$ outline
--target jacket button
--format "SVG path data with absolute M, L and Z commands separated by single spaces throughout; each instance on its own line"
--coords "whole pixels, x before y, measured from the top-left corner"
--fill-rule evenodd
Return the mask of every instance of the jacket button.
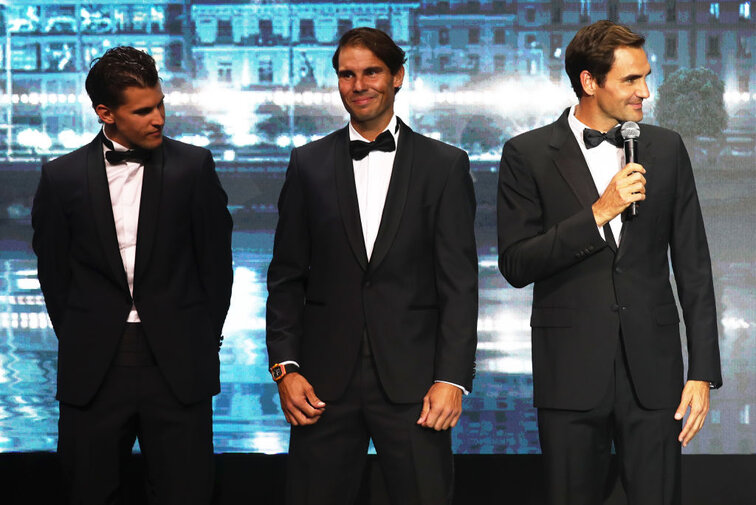
M 371 282 L 370 280 L 366 280 L 365 282 L 364 280 L 363 286 L 367 288 L 371 287 Z
M 623 272 L 622 268 L 618 267 L 615 267 L 615 272 L 619 274 L 621 274 Z

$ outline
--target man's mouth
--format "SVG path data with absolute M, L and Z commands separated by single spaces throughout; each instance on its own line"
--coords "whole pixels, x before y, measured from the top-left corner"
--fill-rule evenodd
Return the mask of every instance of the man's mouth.
M 373 97 L 363 96 L 365 97 L 358 97 L 351 100 L 352 104 L 356 105 L 357 106 L 363 106 L 369 103 L 373 100 Z

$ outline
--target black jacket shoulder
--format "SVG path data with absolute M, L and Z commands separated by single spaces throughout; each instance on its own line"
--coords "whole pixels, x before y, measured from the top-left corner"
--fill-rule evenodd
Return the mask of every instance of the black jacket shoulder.
M 88 151 L 92 146 L 92 141 L 71 152 L 51 160 L 43 164 L 42 167 L 44 171 L 55 173 L 62 170 L 68 170 L 71 166 L 75 166 L 80 164 L 85 163 Z
M 520 134 L 510 139 L 505 143 L 517 149 L 539 143 L 543 144 L 544 146 L 548 145 L 554 133 L 554 129 L 558 127 L 558 121 L 554 122 L 526 132 Z
M 404 133 L 409 133 L 412 137 L 415 144 L 415 148 L 425 156 L 437 156 L 446 159 L 455 159 L 461 156 L 467 156 L 467 152 L 460 148 L 423 135 L 415 132 L 408 128 Z
M 204 159 L 212 155 L 211 151 L 205 148 L 182 142 L 168 137 L 163 137 L 163 147 L 164 156 L 169 158 L 175 155 L 197 161 L 204 161 Z
M 348 126 L 330 133 L 319 139 L 293 149 L 293 153 L 295 152 L 300 159 L 307 159 L 311 156 L 322 156 L 324 152 L 337 148 L 337 147 L 341 141 L 348 140 Z
M 648 137 L 653 138 L 655 143 L 658 142 L 667 143 L 665 142 L 674 143 L 682 142 L 681 136 L 676 131 L 659 126 L 641 123 L 639 124 L 641 132 L 640 137 Z

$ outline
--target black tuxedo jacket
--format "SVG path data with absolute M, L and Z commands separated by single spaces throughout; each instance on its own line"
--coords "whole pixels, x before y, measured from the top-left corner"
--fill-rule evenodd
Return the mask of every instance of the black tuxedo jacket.
M 50 318 L 59 341 L 57 399 L 75 405 L 85 405 L 93 398 L 115 355 L 132 303 L 136 306 L 150 346 L 159 367 L 177 398 L 184 403 L 199 401 L 219 392 L 219 348 L 222 327 L 229 304 L 232 280 L 231 239 L 232 221 L 226 207 L 227 199 L 216 174 L 210 151 L 166 138 L 145 164 L 138 227 L 133 300 L 130 294 L 118 244 L 100 136 L 91 143 L 44 165 L 32 210 L 33 247 L 38 259 L 38 275 Z
M 641 404 L 647 408 L 666 408 L 678 405 L 683 383 L 683 369 L 678 312 L 670 282 L 670 259 L 686 326 L 689 361 L 688 379 L 721 383 L 716 317 L 708 246 L 689 158 L 680 137 L 672 131 L 642 124 L 639 142 L 639 160 L 646 170 L 646 200 L 641 203 L 638 216 L 625 222 L 619 249 L 609 246 L 600 236 L 590 206 L 600 197 L 567 119 L 568 110 L 554 123 L 511 139 L 504 145 L 499 177 L 498 210 L 499 268 L 511 285 L 519 288 L 534 282 L 532 318 L 534 397 L 536 407 L 582 410 L 595 406 L 608 387 L 620 333 L 623 337 L 631 377 Z
M 474 234 L 475 200 L 466 152 L 418 134 L 400 122 L 401 128 L 395 160 L 379 231 L 369 263 L 366 255 L 350 154 L 348 127 L 293 151 L 279 202 L 279 217 L 272 260 L 268 271 L 267 344 L 271 363 L 295 359 L 321 399 L 326 401 L 340 398 L 352 374 L 366 330 L 382 385 L 391 400 L 400 403 L 419 402 L 435 380 L 448 381 L 472 389 L 477 319 L 477 255 Z

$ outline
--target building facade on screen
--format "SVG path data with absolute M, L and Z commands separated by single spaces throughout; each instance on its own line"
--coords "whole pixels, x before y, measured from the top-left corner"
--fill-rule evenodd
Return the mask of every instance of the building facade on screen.
M 756 43 L 751 1 L 623 0 L 533 0 L 345 2 L 323 1 L 234 0 L 212 1 L 158 0 L 154 1 L 72 2 L 53 0 L 8 0 L 0 2 L 0 37 L 5 38 L 0 58 L 5 85 L 1 87 L 0 111 L 7 126 L 0 131 L 0 143 L 14 143 L 15 133 L 26 129 L 43 132 L 50 140 L 41 142 L 36 151 L 64 149 L 58 136 L 64 129 L 79 134 L 97 129 L 79 95 L 90 60 L 114 45 L 129 45 L 146 50 L 156 59 L 168 91 L 205 89 L 262 90 L 325 90 L 333 83 L 330 49 L 341 33 L 355 26 L 373 26 L 388 32 L 408 52 L 408 71 L 417 85 L 432 91 L 486 91 L 486 84 L 509 78 L 525 83 L 550 81 L 556 87 L 566 87 L 563 65 L 563 49 L 580 26 L 605 18 L 632 26 L 647 37 L 647 47 L 655 81 L 653 87 L 678 68 L 704 66 L 713 70 L 724 81 L 732 114 L 740 107 L 750 107 L 756 92 L 756 68 L 753 55 Z M 181 106 L 176 111 L 189 117 L 197 114 Z
M 218 84 L 239 89 L 290 86 L 303 88 L 332 87 L 335 81 L 331 60 L 334 45 L 342 34 L 354 27 L 363 26 L 376 27 L 388 33 L 403 47 L 411 45 L 411 31 L 414 13 L 418 6 L 418 2 L 352 2 L 316 1 L 302 2 L 263 1 L 259 2 L 195 2 L 191 12 L 195 41 L 193 52 L 198 66 L 197 77 L 200 83 Z
M 167 82 L 178 76 L 188 79 L 192 74 L 190 55 L 191 39 L 185 21 L 188 11 L 185 1 L 177 0 L 157 0 L 149 2 L 70 2 L 54 0 L 13 0 L 0 3 L 1 14 L 0 33 L 4 40 L 3 49 L 0 53 L 4 80 L 2 106 L 15 131 L 38 130 L 47 133 L 55 145 L 59 133 L 65 130 L 76 132 L 96 130 L 88 101 L 79 98 L 91 59 L 102 55 L 110 46 L 127 45 L 150 52 Z

